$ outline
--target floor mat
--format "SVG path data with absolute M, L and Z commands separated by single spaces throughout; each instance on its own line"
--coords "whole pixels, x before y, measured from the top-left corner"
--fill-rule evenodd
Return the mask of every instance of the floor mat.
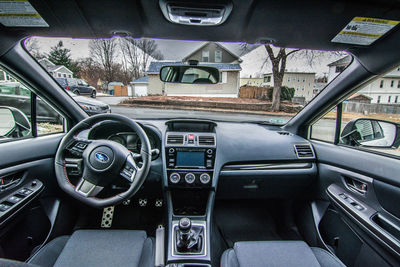
M 241 200 L 239 201 L 217 201 L 214 209 L 215 221 L 220 231 L 223 238 L 229 247 L 233 247 L 233 243 L 240 241 L 256 241 L 279 240 L 302 240 L 295 226 L 283 224 L 280 217 L 276 212 L 277 208 L 274 204 L 269 201 Z

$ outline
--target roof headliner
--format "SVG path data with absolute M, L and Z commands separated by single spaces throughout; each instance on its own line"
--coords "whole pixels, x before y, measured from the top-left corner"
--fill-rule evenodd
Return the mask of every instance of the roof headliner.
M 112 37 L 117 32 L 125 32 L 134 37 L 143 37 L 169 39 L 213 41 L 227 41 L 257 43 L 266 40 L 273 40 L 275 45 L 280 47 L 303 48 L 325 50 L 345 50 L 356 56 L 364 67 L 373 73 L 380 73 L 396 65 L 400 60 L 400 56 L 396 49 L 400 43 L 400 34 L 397 27 L 391 32 L 368 47 L 358 47 L 353 45 L 332 43 L 331 40 L 353 17 L 358 16 L 396 20 L 400 20 L 400 2 L 395 0 L 382 0 L 378 1 L 366 0 L 301 0 L 285 0 L 275 1 L 251 0 L 247 1 L 233 0 L 234 7 L 230 16 L 223 25 L 212 27 L 199 27 L 173 24 L 165 20 L 159 7 L 158 0 L 122 0 L 118 2 L 105 0 L 29 0 L 50 26 L 49 28 L 8 28 L 0 26 L 2 38 L 0 45 L 0 54 L 3 54 L 18 41 L 25 37 L 34 35 L 41 36 L 88 38 L 103 38 Z

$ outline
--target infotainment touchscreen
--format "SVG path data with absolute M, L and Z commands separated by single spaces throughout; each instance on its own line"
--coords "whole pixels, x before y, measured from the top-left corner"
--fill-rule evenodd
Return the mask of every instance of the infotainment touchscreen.
M 205 153 L 203 152 L 191 152 L 183 151 L 179 151 L 177 152 L 176 161 L 176 165 L 180 167 L 204 167 L 205 165 Z

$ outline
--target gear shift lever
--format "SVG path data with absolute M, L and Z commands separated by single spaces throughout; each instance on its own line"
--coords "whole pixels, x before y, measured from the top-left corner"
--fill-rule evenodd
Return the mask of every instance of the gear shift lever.
M 186 218 L 181 218 L 178 225 L 180 233 L 178 243 L 178 247 L 185 248 L 189 245 L 191 233 L 191 221 L 189 218 L 185 217 Z

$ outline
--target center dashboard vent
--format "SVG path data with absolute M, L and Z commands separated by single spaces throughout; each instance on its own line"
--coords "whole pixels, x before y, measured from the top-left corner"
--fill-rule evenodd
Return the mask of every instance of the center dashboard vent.
M 170 145 L 183 145 L 184 143 L 184 136 L 182 135 L 168 135 L 167 138 L 167 144 Z
M 301 145 L 294 145 L 295 151 L 296 154 L 298 158 L 305 158 L 303 159 L 311 158 L 315 158 L 314 152 L 313 151 L 311 147 L 311 145 L 307 144 Z
M 213 136 L 199 136 L 198 138 L 199 145 L 208 146 L 214 146 L 215 144 L 215 137 Z

